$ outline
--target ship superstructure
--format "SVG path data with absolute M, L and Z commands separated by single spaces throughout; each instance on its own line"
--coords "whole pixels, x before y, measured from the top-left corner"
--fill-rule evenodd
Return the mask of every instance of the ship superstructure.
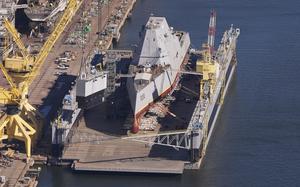
M 135 76 L 132 78 L 128 78 L 127 87 L 134 116 L 134 122 L 132 131 L 136 133 L 139 129 L 140 119 L 154 101 L 160 97 L 166 96 L 168 93 L 174 89 L 179 79 L 179 75 L 178 71 L 182 68 L 184 59 L 188 51 L 190 44 L 190 38 L 187 32 L 174 31 L 172 27 L 169 27 L 165 17 L 150 17 L 146 25 L 146 31 L 141 51 L 137 65 L 131 65 L 129 73 Z
M 76 81 L 77 83 L 76 89 L 77 91 L 77 100 L 79 104 L 80 108 L 87 109 L 91 108 L 97 105 L 102 102 L 103 102 L 104 98 L 105 89 L 107 88 L 107 72 L 100 70 L 102 71 L 100 71 L 95 68 L 96 67 L 91 65 L 91 59 L 89 58 L 82 66 L 80 72 L 80 74 Z

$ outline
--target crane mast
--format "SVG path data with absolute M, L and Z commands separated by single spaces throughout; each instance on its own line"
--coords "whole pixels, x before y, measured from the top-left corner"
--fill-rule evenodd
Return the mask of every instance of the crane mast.
M 200 99 L 202 99 L 206 100 L 210 98 L 210 96 L 214 91 L 215 84 L 216 82 L 216 78 L 219 71 L 219 65 L 217 61 L 214 57 L 214 44 L 216 29 L 216 11 L 212 10 L 210 14 L 210 18 L 208 32 L 208 39 L 207 43 L 203 44 L 202 58 L 197 61 L 196 71 L 202 74 L 203 75 L 200 83 Z
M 216 11 L 214 10 L 212 10 L 210 15 L 210 19 L 208 33 L 208 47 L 210 56 L 212 57 L 214 52 L 214 45 L 216 29 Z

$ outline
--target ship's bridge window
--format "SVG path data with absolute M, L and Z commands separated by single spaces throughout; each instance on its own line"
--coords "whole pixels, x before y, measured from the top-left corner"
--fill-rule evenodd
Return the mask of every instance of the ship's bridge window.
M 150 73 L 137 73 L 135 76 L 135 80 L 141 80 L 150 81 L 152 76 L 152 74 Z
M 135 76 L 134 81 L 136 85 L 142 86 L 148 84 L 149 84 L 149 83 L 151 80 L 152 74 L 150 73 L 137 73 Z

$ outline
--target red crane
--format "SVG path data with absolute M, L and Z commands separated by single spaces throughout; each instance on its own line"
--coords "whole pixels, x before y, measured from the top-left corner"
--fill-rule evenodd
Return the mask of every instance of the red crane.
M 216 29 L 216 11 L 214 10 L 212 10 L 210 15 L 210 19 L 208 33 L 208 46 L 210 55 L 212 58 L 214 51 L 214 44 Z

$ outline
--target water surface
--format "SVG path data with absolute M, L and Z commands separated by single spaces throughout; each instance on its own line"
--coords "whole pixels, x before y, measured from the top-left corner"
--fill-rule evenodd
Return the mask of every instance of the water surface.
M 139 41 L 138 33 L 150 14 L 167 17 L 168 23 L 177 30 L 184 30 L 190 32 L 193 48 L 200 47 L 202 42 L 206 41 L 210 9 L 214 7 L 217 11 L 217 38 L 215 44 L 219 43 L 223 31 L 232 24 L 240 27 L 241 31 L 237 49 L 238 62 L 237 73 L 225 101 L 223 111 L 220 116 L 218 123 L 209 145 L 203 167 L 197 171 L 187 171 L 181 176 L 156 175 L 115 174 L 83 173 L 74 173 L 68 169 L 58 168 L 44 168 L 41 174 L 39 186 L 51 187 L 70 186 L 76 187 L 91 186 L 99 186 L 110 187 L 117 186 L 144 187 L 153 186 L 157 187 L 202 186 L 300 186 L 300 123 L 299 113 L 300 109 L 300 73 L 300 8 L 300 0 L 263 0 L 259 1 L 247 0 L 162 0 L 138 0 L 132 18 L 124 28 L 118 48 L 130 48 Z

